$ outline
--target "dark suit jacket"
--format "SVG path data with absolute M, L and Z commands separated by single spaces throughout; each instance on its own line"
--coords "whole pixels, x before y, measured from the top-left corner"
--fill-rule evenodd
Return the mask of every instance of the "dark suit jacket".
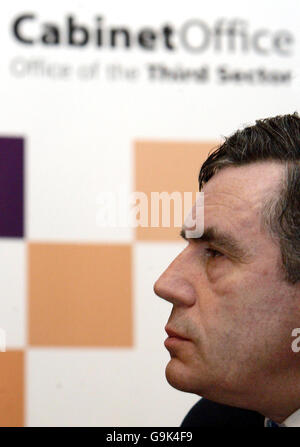
M 264 427 L 264 416 L 256 412 L 248 410 L 215 403 L 204 398 L 203 398 L 195 404 L 183 420 L 181 427 L 227 427 L 231 428 Z

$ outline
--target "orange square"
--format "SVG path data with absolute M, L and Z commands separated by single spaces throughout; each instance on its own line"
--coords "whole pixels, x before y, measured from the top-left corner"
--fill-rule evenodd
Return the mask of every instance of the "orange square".
M 172 201 L 170 208 L 170 227 L 163 227 L 161 219 L 158 227 L 151 227 L 151 208 L 150 204 L 151 200 L 151 192 L 166 192 L 170 194 L 174 192 L 182 193 L 187 192 L 193 193 L 192 204 L 195 200 L 198 189 L 198 177 L 201 166 L 207 157 L 209 152 L 218 144 L 215 142 L 167 142 L 139 141 L 135 143 L 135 190 L 146 193 L 148 200 L 148 227 L 138 226 L 136 229 L 136 238 L 139 240 L 175 240 L 179 238 L 180 227 L 174 226 L 174 207 Z M 181 224 L 183 223 L 184 217 L 184 200 L 182 200 L 182 217 Z
M 0 427 L 19 427 L 24 425 L 24 355 L 23 351 L 9 351 L 5 352 L 0 352 Z
M 127 347 L 133 345 L 133 329 L 131 279 L 131 245 L 53 244 L 29 243 L 29 344 L 36 346 L 84 346 Z

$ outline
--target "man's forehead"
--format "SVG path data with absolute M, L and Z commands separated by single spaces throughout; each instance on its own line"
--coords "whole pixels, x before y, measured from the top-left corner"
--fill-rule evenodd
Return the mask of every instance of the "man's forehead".
M 263 205 L 265 198 L 275 193 L 277 185 L 282 177 L 283 165 L 278 163 L 268 162 L 262 162 L 238 167 L 229 167 L 224 168 L 214 175 L 203 187 L 203 196 L 198 199 L 194 205 L 191 215 L 197 221 L 203 212 L 204 220 L 203 229 L 211 225 L 219 227 L 235 229 L 243 228 L 243 230 L 259 228 L 260 224 L 260 211 Z M 189 222 L 185 222 L 185 224 L 190 227 Z
M 225 167 L 218 172 L 204 185 L 203 190 L 206 200 L 213 200 L 215 196 L 226 201 L 230 201 L 235 202 L 236 206 L 244 204 L 257 204 L 258 201 L 262 201 L 267 194 L 275 192 L 278 184 L 283 177 L 284 165 L 278 162 L 263 161 L 265 162 L 257 162 L 246 165 Z

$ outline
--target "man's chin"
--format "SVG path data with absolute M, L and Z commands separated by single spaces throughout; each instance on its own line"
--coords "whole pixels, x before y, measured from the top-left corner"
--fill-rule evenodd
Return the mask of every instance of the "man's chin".
M 169 362 L 166 367 L 165 373 L 168 383 L 173 387 L 181 391 L 190 393 L 199 394 L 199 389 L 195 385 L 194 380 L 190 376 L 186 366 L 181 363 L 178 359 L 173 358 Z

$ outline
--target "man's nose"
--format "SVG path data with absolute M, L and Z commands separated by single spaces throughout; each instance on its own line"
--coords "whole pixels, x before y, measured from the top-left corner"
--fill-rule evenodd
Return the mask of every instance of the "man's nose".
M 154 292 L 159 296 L 175 305 L 179 305 L 190 306 L 194 304 L 196 299 L 196 293 L 194 288 L 190 280 L 187 269 L 184 264 L 180 254 L 169 266 L 157 280 L 154 285 Z

